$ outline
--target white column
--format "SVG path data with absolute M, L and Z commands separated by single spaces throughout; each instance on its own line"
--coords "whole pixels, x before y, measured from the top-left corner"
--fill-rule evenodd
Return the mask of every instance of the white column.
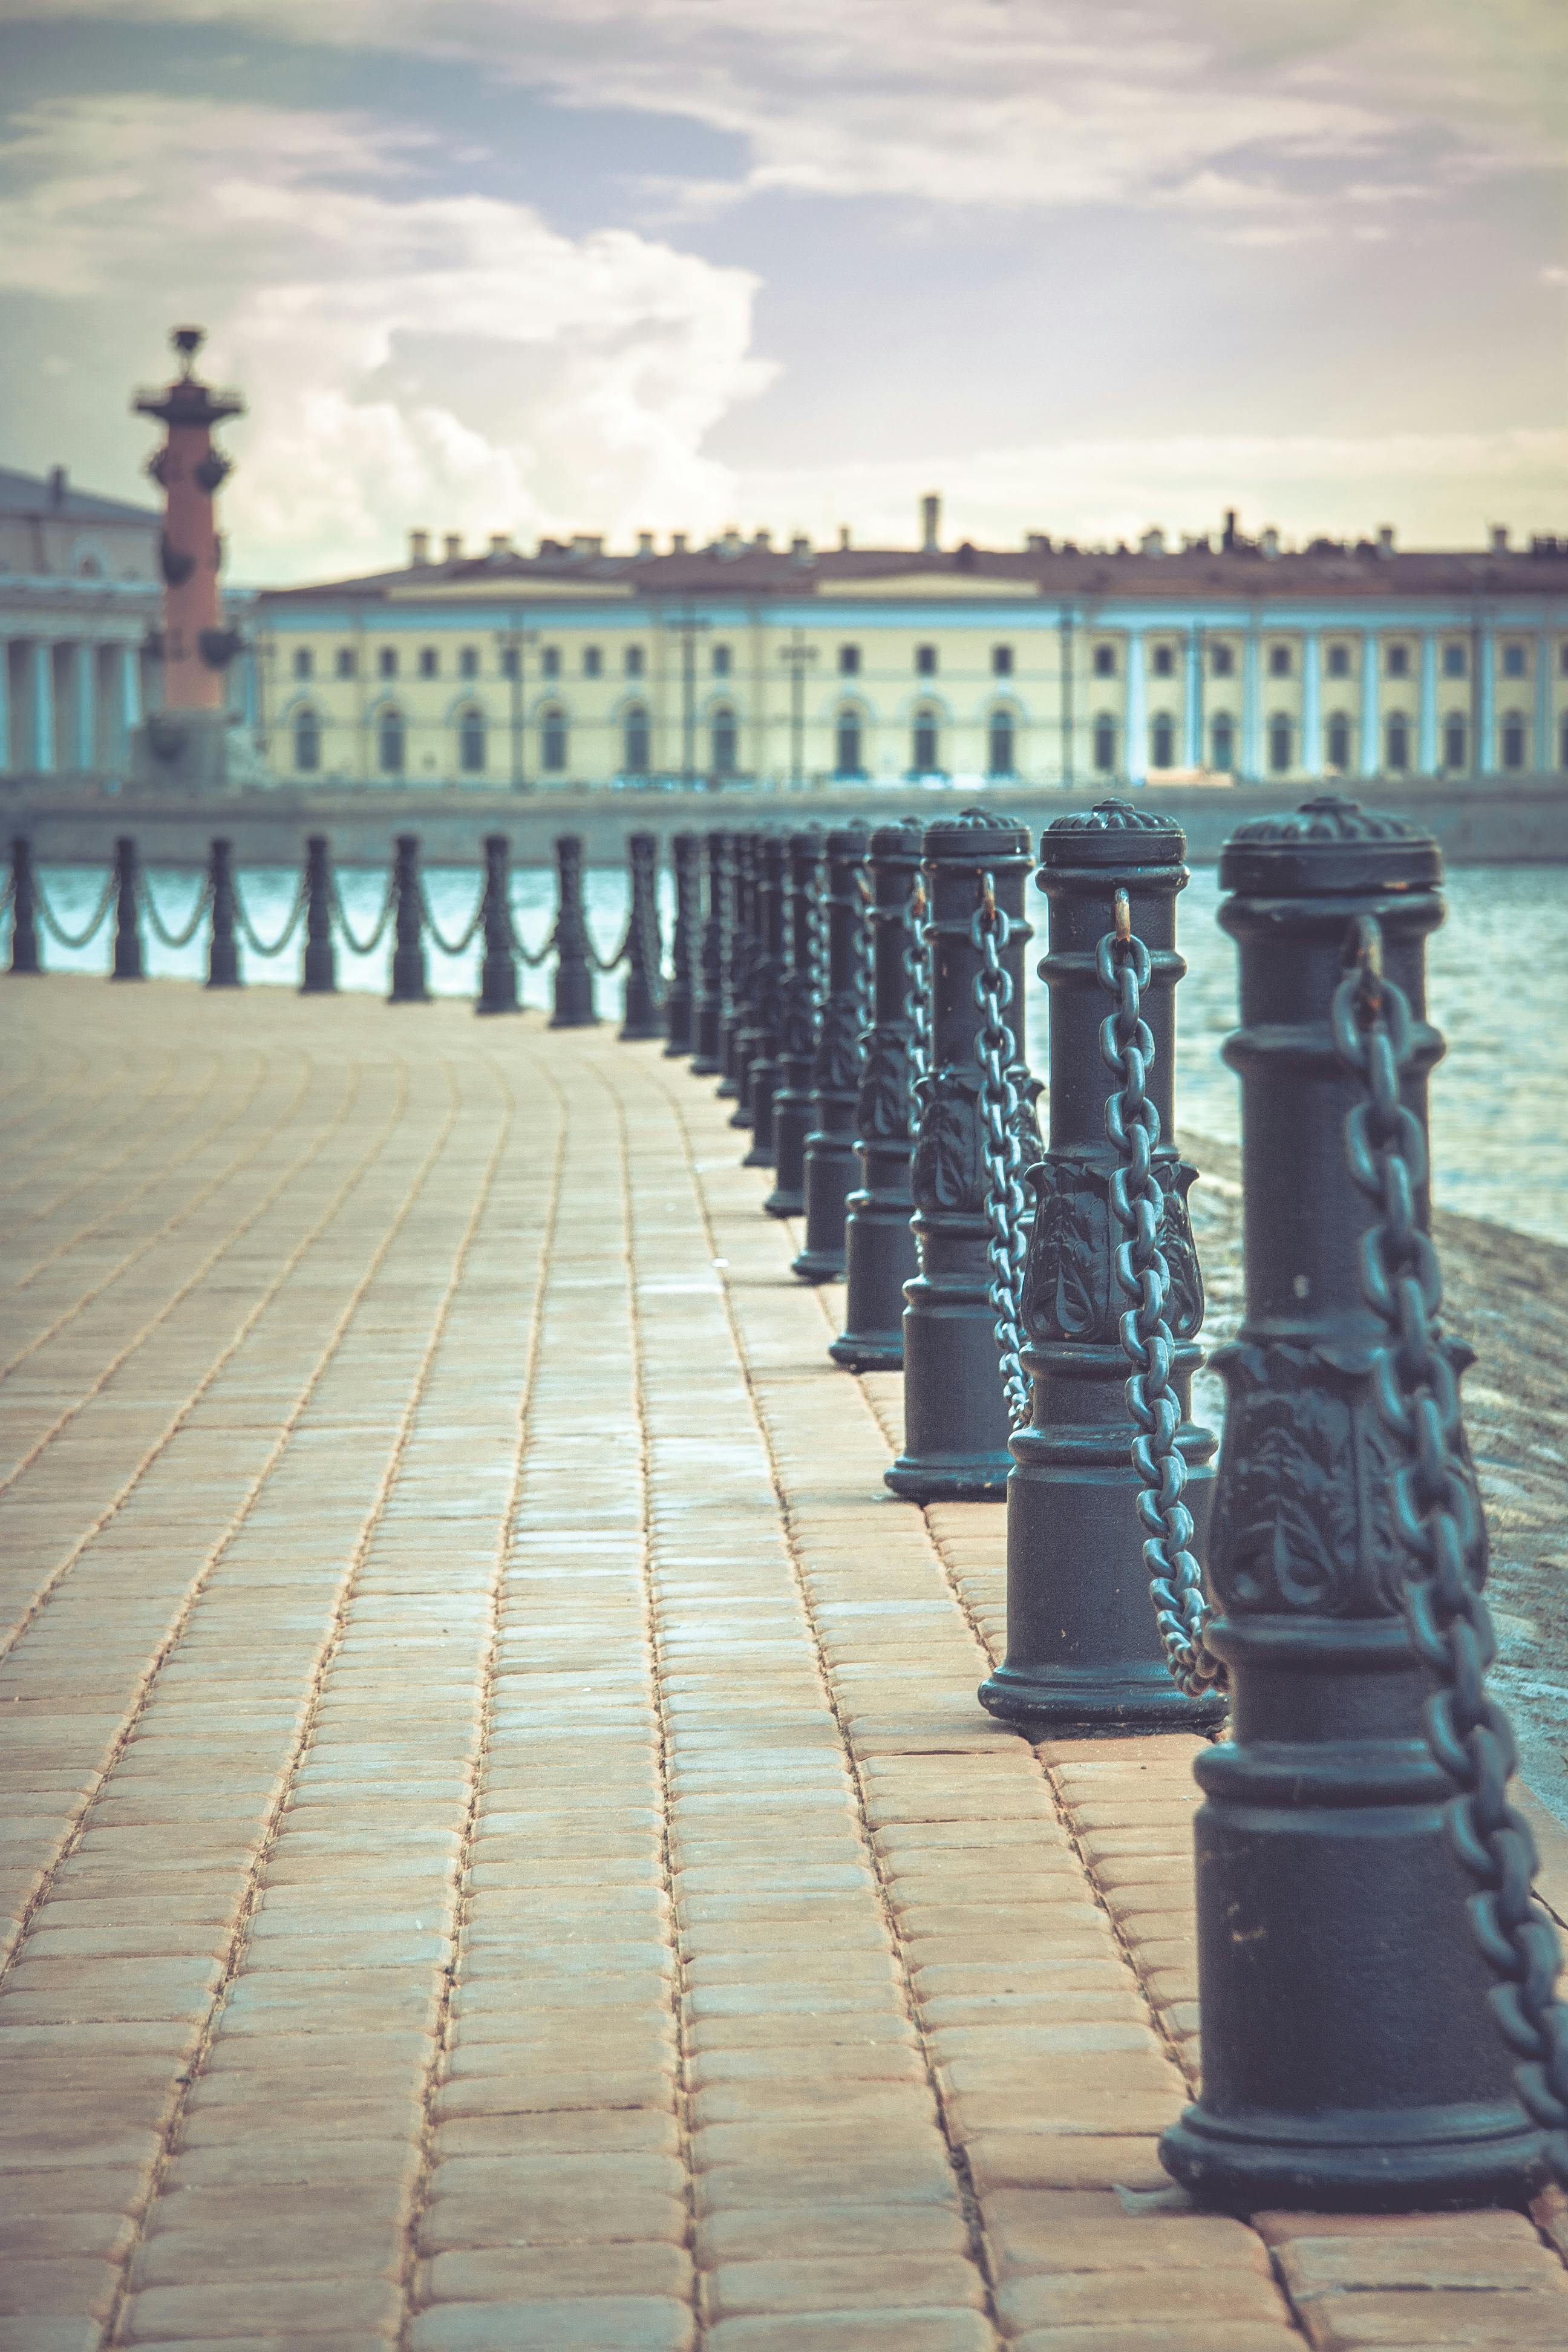
M 1202 669 L 1202 633 L 1195 625 L 1189 630 L 1185 655 L 1185 695 L 1184 717 L 1184 764 L 1191 770 L 1204 766 L 1204 750 L 1202 737 L 1203 676 Z
M 78 642 L 72 648 L 74 704 L 74 765 L 79 772 L 89 773 L 96 766 L 96 649 L 92 644 Z
M 0 635 L 0 776 L 12 773 L 11 738 L 11 718 L 9 687 L 9 667 L 10 647 L 8 641 Z
M 1472 770 L 1477 776 L 1490 776 L 1497 772 L 1495 732 L 1495 688 L 1496 651 L 1493 627 L 1488 623 L 1478 632 L 1477 740 L 1473 752 Z
M 127 736 L 142 721 L 142 709 L 140 646 L 134 644 L 122 644 L 119 649 L 121 676 L 120 682 L 121 719 Z
M 1146 650 L 1142 627 L 1126 630 L 1125 754 L 1124 770 L 1129 784 L 1142 784 L 1146 782 L 1148 763 L 1146 679 L 1145 676 Z
M 1552 723 L 1553 709 L 1552 668 L 1553 640 L 1543 631 L 1538 634 L 1535 644 L 1536 702 L 1535 722 L 1536 751 L 1534 765 L 1538 772 L 1550 773 L 1556 764 Z
M 1303 632 L 1301 643 L 1302 678 L 1300 767 L 1307 775 L 1317 778 L 1323 774 L 1323 741 L 1321 696 L 1321 651 L 1319 633 L 1314 629 Z
M 35 640 L 32 650 L 33 688 L 33 719 L 32 767 L 37 773 L 50 774 L 56 770 L 56 727 L 52 644 Z
M 1438 768 L 1437 643 L 1435 632 L 1424 632 L 1420 645 L 1420 659 L 1416 771 L 1421 776 L 1436 776 Z
M 1256 623 L 1248 630 L 1243 644 L 1243 703 L 1241 738 L 1240 781 L 1258 782 L 1262 772 L 1261 648 Z
M 1379 640 L 1374 631 L 1367 630 L 1363 635 L 1363 649 L 1359 773 L 1364 777 L 1375 775 L 1381 768 Z

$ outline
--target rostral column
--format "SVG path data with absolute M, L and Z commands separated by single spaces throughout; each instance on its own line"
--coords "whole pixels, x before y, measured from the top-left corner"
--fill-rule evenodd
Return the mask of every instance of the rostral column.
M 170 338 L 180 356 L 181 373 L 166 388 L 137 394 L 132 409 L 164 423 L 168 437 L 146 467 L 165 493 L 165 519 L 159 553 L 165 584 L 163 634 L 163 707 L 139 732 L 135 766 L 140 782 L 211 788 L 248 779 L 234 772 L 251 766 L 253 757 L 233 741 L 236 723 L 226 708 L 224 673 L 240 647 L 239 633 L 223 624 L 218 579 L 223 550 L 216 524 L 215 492 L 231 469 L 231 460 L 212 443 L 213 425 L 245 410 L 238 394 L 212 388 L 193 375 L 194 359 L 205 337 L 201 329 L 181 326 Z

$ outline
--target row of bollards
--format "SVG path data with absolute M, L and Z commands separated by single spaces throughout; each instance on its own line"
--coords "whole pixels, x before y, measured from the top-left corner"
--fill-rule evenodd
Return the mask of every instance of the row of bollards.
M 1568 2012 L 1555 2001 L 1556 1939 L 1531 1894 L 1531 1832 L 1503 1793 L 1514 1758 L 1506 1718 L 1486 1695 L 1485 1536 L 1454 1387 L 1471 1351 L 1442 1332 L 1425 1171 L 1426 1079 L 1443 1045 L 1425 1019 L 1424 939 L 1443 919 L 1437 846 L 1413 827 L 1329 796 L 1239 829 L 1221 858 L 1222 924 L 1240 944 L 1240 1024 L 1224 1051 L 1241 1078 L 1247 1317 L 1216 1361 L 1229 1397 L 1224 1448 L 1189 1416 L 1205 1301 L 1186 1202 L 1196 1171 L 1174 1141 L 1176 901 L 1188 878 L 1181 828 L 1147 806 L 1112 800 L 1047 828 L 1035 879 L 1048 906 L 1048 1139 L 1040 1140 L 1023 1026 L 1026 831 L 989 811 L 827 834 L 710 833 L 702 843 L 688 934 L 701 940 L 689 1045 L 751 1136 L 747 1163 L 774 1170 L 768 1212 L 805 1217 L 796 1276 L 847 1283 L 847 1326 L 828 1351 L 841 1366 L 904 1372 L 905 1446 L 887 1483 L 907 1499 L 1007 1499 L 1007 1654 L 979 1694 L 986 1709 L 1033 1735 L 1229 1727 L 1198 1750 L 1196 1849 L 1205 2088 L 1161 2145 L 1165 2168 L 1202 2200 L 1226 2210 L 1427 2208 L 1520 2201 L 1568 2162 Z

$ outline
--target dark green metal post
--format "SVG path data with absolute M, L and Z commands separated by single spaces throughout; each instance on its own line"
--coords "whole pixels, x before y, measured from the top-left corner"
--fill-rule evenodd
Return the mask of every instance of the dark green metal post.
M 485 873 L 483 910 L 481 919 L 484 950 L 480 971 L 480 991 L 475 1013 L 484 1015 L 515 1013 L 520 1010 L 519 982 L 510 892 L 510 844 L 506 835 L 491 834 L 484 837 Z
M 232 844 L 227 838 L 215 837 L 211 840 L 209 878 L 211 898 L 210 916 L 209 966 L 206 985 L 210 988 L 229 988 L 242 986 L 236 932 L 237 912 L 232 862 Z
M 37 889 L 31 844 L 25 836 L 12 838 L 12 933 L 10 971 L 15 976 L 36 975 L 41 971 L 37 924 Z
M 627 932 L 627 969 L 620 1037 L 627 1041 L 663 1036 L 664 1025 L 658 998 L 663 957 L 658 906 L 658 837 L 650 832 L 638 831 L 628 837 L 630 905 Z
M 418 867 L 418 839 L 411 834 L 395 835 L 395 941 L 389 1003 L 426 1003 L 429 1001 L 425 948 L 423 898 Z
M 552 1028 L 589 1025 L 597 1022 L 593 973 L 588 961 L 586 924 L 583 900 L 582 842 L 577 835 L 557 836 L 558 908 L 553 935 L 557 957 L 552 1024 Z
M 116 981 L 141 981 L 144 976 L 144 956 L 140 927 L 140 884 L 136 844 L 132 836 L 118 836 L 115 846 L 115 865 L 117 879 L 116 922 L 111 978 Z
M 826 840 L 827 957 L 826 988 L 811 1073 L 804 1152 L 805 1245 L 793 1263 L 794 1273 L 813 1282 L 839 1279 L 844 1273 L 846 1201 L 857 1172 L 853 1126 L 862 1054 L 861 1036 L 869 1013 L 866 986 L 869 922 L 862 889 L 868 837 L 861 827 L 830 830 Z
M 314 835 L 307 837 L 305 876 L 306 903 L 303 965 L 300 993 L 337 992 L 331 865 L 327 835 Z
M 774 1187 L 763 1205 L 769 1214 L 797 1216 L 805 1210 L 805 1147 L 811 1109 L 811 1089 L 824 972 L 820 932 L 823 889 L 823 835 L 816 827 L 792 833 L 788 838 L 784 901 L 784 963 L 778 993 L 777 1080 L 773 1097 Z

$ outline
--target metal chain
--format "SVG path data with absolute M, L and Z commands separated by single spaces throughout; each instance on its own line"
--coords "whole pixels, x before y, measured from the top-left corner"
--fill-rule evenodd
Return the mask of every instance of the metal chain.
M 1545 2149 L 1560 2183 L 1568 2186 L 1568 2007 L 1553 1991 L 1563 1959 L 1553 1924 L 1531 1892 L 1538 1864 L 1531 1827 L 1505 1795 L 1517 1759 L 1510 1722 L 1485 1687 L 1496 1640 L 1483 1590 L 1487 1531 L 1463 1440 L 1457 1377 L 1441 1336 L 1442 1282 L 1435 1247 L 1416 1222 L 1416 1202 L 1427 1172 L 1422 1125 L 1401 1100 L 1400 1076 L 1412 1059 L 1414 1024 L 1407 997 L 1382 971 L 1382 927 L 1364 917 L 1351 926 L 1344 974 L 1331 1003 L 1332 1037 L 1339 1059 L 1366 1090 L 1345 1121 L 1347 1171 L 1357 1189 L 1378 1207 L 1379 1222 L 1363 1236 L 1359 1258 L 1363 1296 L 1388 1335 L 1374 1355 L 1371 1382 L 1377 1413 L 1402 1457 L 1388 1484 L 1393 1529 L 1409 1569 L 1400 1597 L 1412 1645 L 1438 1685 L 1423 1711 L 1428 1750 L 1460 1791 L 1447 1809 L 1450 1844 L 1478 1889 L 1466 1906 L 1474 1941 L 1495 1980 L 1489 2006 L 1517 2065 L 1514 2079 L 1521 2101 L 1546 2136 Z
M 396 894 L 395 882 L 389 881 L 385 897 L 369 938 L 363 941 L 356 938 L 349 922 L 337 877 L 334 873 L 331 883 L 333 911 L 346 944 L 353 954 L 363 956 L 373 953 L 382 941 L 395 905 Z
M 828 992 L 826 929 L 822 919 L 821 867 L 814 866 L 807 876 L 800 901 L 804 950 L 795 956 L 796 968 L 805 979 L 814 1027 L 819 1023 Z
M 1182 1412 L 1172 1381 L 1176 1346 L 1167 1316 L 1171 1275 L 1159 1241 L 1166 1198 L 1151 1164 L 1161 1134 L 1159 1114 L 1145 1090 L 1155 1043 L 1142 1013 L 1142 996 L 1152 974 L 1150 950 L 1131 931 L 1129 896 L 1119 889 L 1114 898 L 1116 929 L 1099 941 L 1096 975 L 1117 1006 L 1100 1025 L 1099 1051 L 1118 1085 L 1106 1102 L 1105 1129 L 1120 1161 L 1109 1187 L 1111 1213 L 1124 1237 L 1113 1253 L 1114 1279 L 1128 1305 L 1118 1324 L 1121 1344 L 1131 1371 L 1124 1391 L 1134 1426 L 1131 1461 L 1141 1484 L 1135 1508 L 1145 1536 L 1142 1550 L 1166 1664 L 1177 1685 L 1191 1697 L 1227 1687 L 1225 1664 L 1205 1648 L 1204 1633 L 1212 1617 L 1192 1544 L 1195 1524 L 1183 1499 L 1189 1474 L 1176 1440 Z
M 99 903 L 85 929 L 78 935 L 67 931 L 49 906 L 40 879 L 35 878 L 35 899 L 37 913 L 47 930 L 58 946 L 76 952 L 89 944 L 116 902 L 119 889 L 119 876 L 112 871 L 104 886 Z
M 864 864 L 858 864 L 854 870 L 854 885 L 861 903 L 861 919 L 856 929 L 857 967 L 855 982 L 860 1025 L 864 1028 L 870 1024 L 873 1017 L 876 933 L 872 915 L 875 903 L 875 895 Z
M 271 943 L 263 941 L 257 932 L 243 901 L 237 878 L 233 882 L 233 894 L 236 915 L 247 945 L 258 955 L 263 958 L 272 958 L 283 952 L 291 940 L 305 910 L 308 899 L 308 884 L 303 876 L 299 884 L 295 898 L 283 929 Z
M 987 1182 L 985 1211 L 988 1224 L 989 1301 L 994 1317 L 1000 1370 L 1010 1426 L 1020 1427 L 1031 1418 L 1032 1388 L 1020 1359 L 1026 1338 L 1022 1323 L 1022 1293 L 1027 1249 L 1027 1198 L 1023 1183 L 1023 1151 L 1019 1130 L 1021 1099 L 1013 1073 L 1017 1055 L 1016 1040 L 1007 1018 L 1014 998 L 1014 982 L 1002 959 L 1012 934 L 1011 919 L 996 902 L 993 874 L 982 869 L 971 937 L 983 960 L 973 983 L 974 1001 L 984 1018 L 973 1048 L 983 1074 L 979 1102 Z
M 926 1075 L 930 1067 L 930 1013 L 929 935 L 926 921 L 928 903 L 923 878 L 916 873 L 903 915 L 905 932 L 903 950 L 906 1017 L 910 1027 L 911 1075 L 915 1080 Z
M 511 948 L 528 968 L 536 969 L 545 961 L 556 945 L 556 926 L 553 919 L 538 950 L 531 950 L 526 947 L 518 926 L 521 911 L 509 898 L 506 908 Z
M 143 874 L 138 878 L 138 898 L 155 935 L 164 947 L 172 950 L 183 950 L 192 942 L 212 901 L 211 877 L 204 877 L 189 920 L 182 930 L 174 931 L 167 927 L 160 915 L 148 877 Z
M 483 887 L 472 917 L 458 939 L 450 941 L 440 931 L 433 913 L 424 879 L 422 875 L 419 880 L 419 899 L 424 924 L 438 950 L 450 957 L 457 957 L 466 952 L 478 934 L 486 909 L 486 893 Z

